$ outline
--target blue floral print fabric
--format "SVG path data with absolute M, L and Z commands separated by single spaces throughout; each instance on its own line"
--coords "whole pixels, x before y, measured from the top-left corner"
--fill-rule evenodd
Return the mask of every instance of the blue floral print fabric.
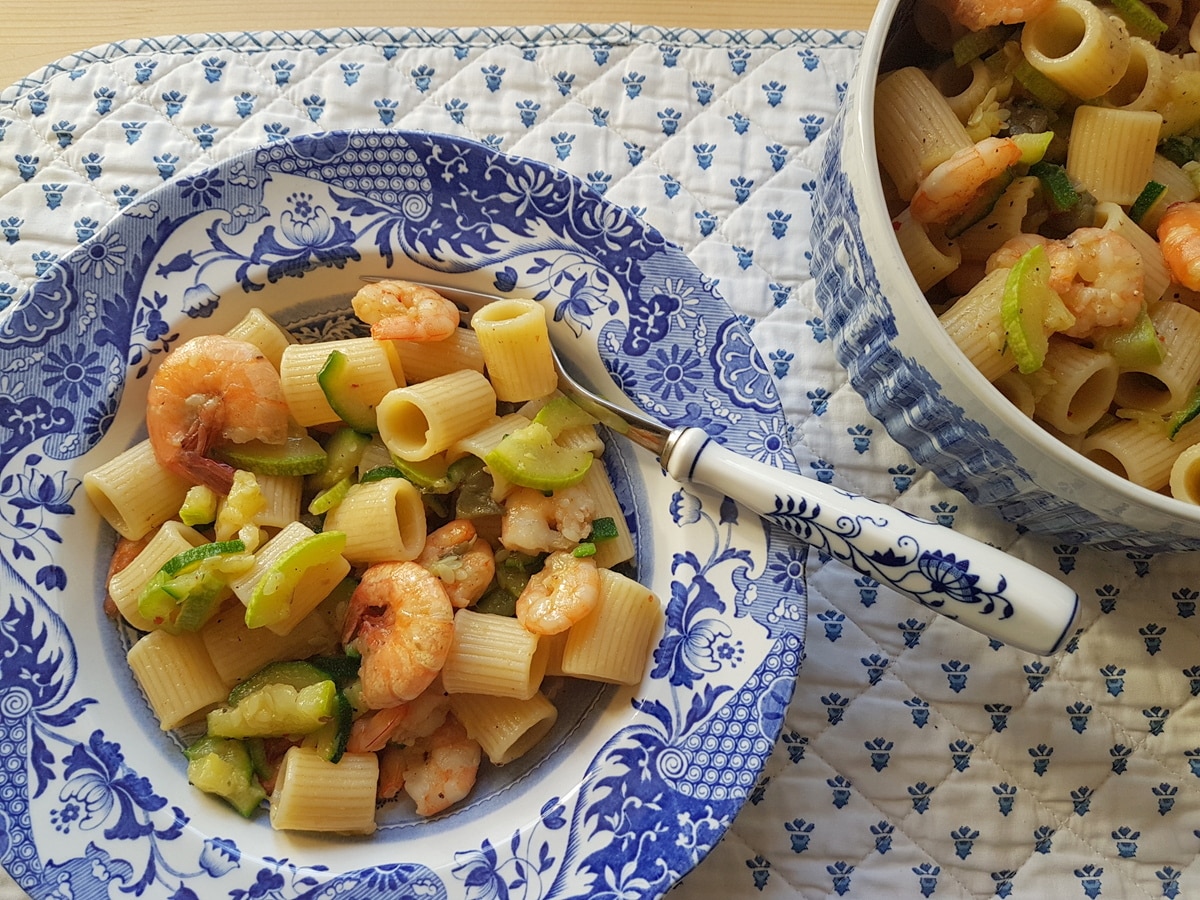
M 367 29 L 296 33 L 194 35 L 111 44 L 61 61 L 0 92 L 0 317 L 25 289 L 120 210 L 167 179 L 188 179 L 185 195 L 198 205 L 222 187 L 199 176 L 216 162 L 259 144 L 319 131 L 389 127 L 450 133 L 562 167 L 651 224 L 690 256 L 742 319 L 767 368 L 722 368 L 740 397 L 782 397 L 785 416 L 763 413 L 754 454 L 771 463 L 789 445 L 806 473 L 983 538 L 1062 576 L 1084 599 L 1080 631 L 1060 656 L 1040 658 L 991 642 L 818 555 L 780 561 L 780 576 L 808 589 L 806 660 L 775 751 L 728 834 L 672 894 L 682 900 L 714 897 L 905 898 L 1183 897 L 1200 895 L 1200 729 L 1200 650 L 1196 617 L 1200 583 L 1191 557 L 1096 552 L 1019 532 L 937 483 L 868 414 L 832 355 L 809 273 L 811 202 L 826 138 L 856 63 L 861 33 L 831 31 L 705 31 L 614 25 L 435 30 Z M 679 311 L 667 305 L 635 310 L 626 340 L 661 358 L 644 391 L 677 401 L 693 397 L 695 424 L 716 428 L 687 354 L 655 350 L 655 333 Z M 66 493 L 63 485 L 16 477 L 0 483 L 0 530 L 26 552 L 54 560 L 54 539 L 37 523 Z M 52 400 L 67 401 L 108 375 L 85 345 L 41 359 Z M 22 372 L 0 370 L 0 440 L 22 443 L 46 411 L 5 401 Z M 148 360 L 167 330 L 150 309 L 136 328 Z M 104 241 L 91 246 L 96 267 L 120 267 L 130 248 Z M 103 777 L 103 746 L 76 771 Z M 51 587 L 64 573 L 49 561 L 38 577 Z M 69 802 L 49 827 L 71 828 Z M 704 837 L 680 830 L 678 850 Z M 283 885 L 263 884 L 261 897 L 277 896 Z M 234 865 L 214 847 L 212 866 Z

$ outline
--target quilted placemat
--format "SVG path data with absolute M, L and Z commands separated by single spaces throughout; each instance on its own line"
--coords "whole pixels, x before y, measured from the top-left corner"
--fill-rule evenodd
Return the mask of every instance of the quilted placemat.
M 857 59 L 861 33 L 831 31 L 703 31 L 609 24 L 499 29 L 370 29 L 174 36 L 107 45 L 60 61 L 0 92 L 0 315 L 42 272 L 141 193 L 254 145 L 307 132 L 366 127 L 425 129 L 467 136 L 568 169 L 681 245 L 744 318 L 784 397 L 786 421 L 763 421 L 762 459 L 788 443 L 811 476 L 868 494 L 990 541 L 1063 576 L 1085 600 L 1080 632 L 1058 658 L 1040 658 L 988 641 L 815 554 L 807 562 L 809 613 L 807 656 L 776 752 L 731 831 L 673 893 L 684 900 L 714 897 L 1200 897 L 1200 648 L 1196 616 L 1200 585 L 1193 557 L 1100 553 L 1019 533 L 938 484 L 872 420 L 832 356 L 809 274 L 811 198 L 826 137 Z M 22 374 L 0 371 L 0 440 L 19 430 L 24 412 L 4 400 Z M 20 532 L 20 483 L 0 483 L 0 529 Z M 62 391 L 88 372 L 85 358 L 43 360 L 62 372 Z M 734 652 L 697 636 L 695 652 Z M 9 880 L 0 898 L 23 896 Z M 679 842 L 698 823 L 680 823 Z M 631 882 L 621 896 L 643 896 Z

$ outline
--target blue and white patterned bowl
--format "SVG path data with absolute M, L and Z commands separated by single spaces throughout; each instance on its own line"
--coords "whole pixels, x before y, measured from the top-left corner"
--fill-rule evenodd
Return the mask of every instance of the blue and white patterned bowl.
M 838 357 L 871 413 L 884 423 L 889 433 L 947 485 L 962 492 L 973 502 L 994 508 L 1007 520 L 1069 543 L 1149 552 L 1200 549 L 1200 508 L 1154 493 L 1118 477 L 1074 452 L 1020 414 L 967 360 L 943 330 L 909 270 L 893 234 L 876 160 L 874 124 L 874 86 L 879 74 L 903 63 L 886 61 L 893 51 L 911 56 L 913 0 L 881 0 L 870 27 L 856 73 L 829 138 L 814 206 L 814 278 Z
M 424 898 L 659 897 L 715 845 L 753 788 L 779 731 L 803 653 L 806 546 L 712 493 L 682 488 L 646 453 L 613 440 L 604 456 L 636 535 L 638 575 L 666 604 L 666 624 L 640 686 L 563 689 L 558 724 L 542 750 L 483 777 L 468 801 L 434 820 L 418 820 L 399 803 L 382 809 L 377 834 L 365 839 L 273 833 L 264 814 L 248 821 L 188 785 L 179 736 L 160 732 L 124 661 L 132 636 L 106 619 L 101 602 L 114 536 L 79 490 L 83 473 L 141 438 L 148 376 L 165 352 L 190 336 L 229 329 L 253 305 L 275 314 L 305 338 L 342 337 L 351 325 L 347 302 L 361 274 L 385 271 L 487 292 L 528 291 L 547 306 L 557 346 L 578 369 L 666 422 L 699 425 L 736 451 L 753 456 L 763 418 L 780 414 L 773 381 L 738 319 L 678 246 L 560 170 L 460 139 L 407 131 L 332 132 L 268 144 L 140 197 L 0 315 L 0 810 L 0 864 L 33 896 L 239 897 Z

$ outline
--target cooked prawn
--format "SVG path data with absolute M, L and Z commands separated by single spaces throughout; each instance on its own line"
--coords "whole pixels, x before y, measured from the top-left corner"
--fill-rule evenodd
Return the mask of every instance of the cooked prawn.
M 532 576 L 516 602 L 516 619 L 530 632 L 540 635 L 553 635 L 566 630 L 587 616 L 596 606 L 599 600 L 600 578 L 594 559 L 587 557 L 579 558 L 566 551 L 556 551 L 548 556 L 542 569 Z
M 206 335 L 189 340 L 168 354 L 150 381 L 146 418 L 149 439 L 159 464 L 191 482 L 203 484 L 225 495 L 232 487 L 234 468 L 206 456 L 221 441 L 240 443 L 255 439 L 271 444 L 281 444 L 287 439 L 289 412 L 277 370 L 254 344 L 219 335 Z
M 507 549 L 533 554 L 571 548 L 590 534 L 595 512 L 594 500 L 588 492 L 578 485 L 556 491 L 548 496 L 535 489 L 522 487 L 514 489 L 505 500 L 501 534 L 501 541 Z
M 377 752 L 379 767 L 379 775 L 376 795 L 378 800 L 387 800 L 395 798 L 404 787 L 405 748 L 397 744 L 387 744 Z
M 1011 268 L 1027 252 L 1036 246 L 1041 246 L 1046 249 L 1048 258 L 1057 248 L 1058 242 L 1039 234 L 1033 233 L 1021 233 L 1007 240 L 988 257 L 985 266 L 985 271 L 989 273 L 999 268 Z
M 988 137 L 971 146 L 959 150 L 937 166 L 921 181 L 910 202 L 910 211 L 913 219 L 920 222 L 945 224 L 966 211 L 988 187 L 992 181 L 1018 162 L 1021 155 L 1020 147 L 1010 138 Z
M 1191 290 L 1200 290 L 1200 201 L 1172 203 L 1159 221 L 1157 232 L 1163 258 L 1175 282 Z
M 452 642 L 454 610 L 439 579 L 417 563 L 408 561 L 375 564 L 368 568 L 351 596 L 343 628 L 342 643 L 354 645 L 361 654 L 360 677 L 364 704 L 371 709 L 388 708 L 414 699 L 433 683 L 444 663 Z
M 377 752 L 390 744 L 405 745 L 430 734 L 443 723 L 449 712 L 449 697 L 443 689 L 440 678 L 435 678 L 432 684 L 417 697 L 410 701 L 388 708 L 370 711 L 356 719 L 352 725 L 347 745 L 347 752 Z
M 972 0 L 950 0 L 948 10 L 953 19 L 972 31 L 979 31 L 989 26 L 1001 24 L 1014 24 L 1027 21 L 1033 18 L 1050 6 L 1052 0 Z
M 1127 327 L 1134 322 L 1144 305 L 1144 264 L 1140 253 L 1127 238 L 1106 229 L 1084 226 L 1061 240 L 1052 240 L 1036 235 L 1021 235 L 1011 239 L 994 252 L 987 262 L 987 271 L 1013 265 L 1021 255 L 1036 244 L 1044 245 L 1050 267 L 1049 284 L 1075 318 L 1074 324 L 1062 333 L 1075 338 L 1088 338 L 1098 329 L 1108 327 Z
M 465 728 L 454 717 L 450 717 L 428 737 L 419 740 L 403 750 L 403 788 L 414 801 L 418 815 L 429 816 L 437 814 L 467 796 L 474 784 L 482 755 L 480 745 L 468 736 Z
M 438 341 L 448 339 L 459 326 L 460 314 L 454 303 L 428 287 L 401 280 L 389 280 L 365 284 L 350 301 L 355 313 L 362 321 L 371 325 L 371 336 L 380 340 L 404 340 L 418 342 Z
M 490 544 L 478 535 L 474 525 L 469 519 L 455 519 L 427 535 L 424 548 L 416 561 L 441 579 L 451 603 L 457 608 L 466 607 L 483 596 L 495 576 L 495 559 Z

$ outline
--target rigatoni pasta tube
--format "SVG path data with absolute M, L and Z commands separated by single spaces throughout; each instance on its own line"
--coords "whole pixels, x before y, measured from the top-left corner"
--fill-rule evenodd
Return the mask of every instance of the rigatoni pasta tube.
M 339 635 L 324 616 L 313 614 L 306 616 L 286 635 L 278 635 L 267 629 L 249 629 L 245 623 L 244 611 L 237 603 L 220 612 L 201 629 L 200 634 L 214 666 L 223 681 L 232 684 L 243 680 L 269 663 L 282 660 L 308 659 L 313 656 L 333 653 L 339 648 Z
M 380 436 L 391 453 L 402 460 L 419 461 L 445 450 L 460 439 L 481 429 L 495 420 L 497 396 L 487 378 L 478 372 L 464 370 L 391 391 L 383 399 L 377 408 L 377 419 Z
M 273 319 L 256 306 L 248 311 L 241 321 L 225 333 L 229 337 L 248 342 L 257 347 L 275 367 L 279 370 L 284 350 L 290 345 L 296 343 L 296 339 Z
M 1140 226 L 1131 219 L 1121 206 L 1111 201 L 1096 204 L 1094 216 L 1095 226 L 1122 236 L 1132 244 L 1142 258 L 1143 294 L 1145 300 L 1152 303 L 1160 299 L 1172 281 L 1172 277 L 1168 269 L 1157 241 Z
M 942 94 L 960 122 L 966 123 L 971 115 L 979 106 L 993 86 L 993 79 L 990 71 L 982 59 L 977 58 L 966 65 L 961 66 L 952 58 L 947 60 L 934 71 L 930 79 Z
M 1089 100 L 1102 96 L 1114 87 L 1124 74 L 1131 54 L 1129 34 L 1122 23 L 1106 11 L 1086 0 L 1053 0 L 1049 7 L 1026 23 L 1021 33 L 1021 49 L 1031 65 L 1069 93 L 1082 100 Z
M 613 683 L 636 684 L 641 680 L 649 657 L 651 645 L 661 626 L 663 613 L 659 600 L 652 592 L 634 580 L 603 568 L 600 572 L 600 597 L 595 609 L 569 629 L 561 664 L 564 673 L 576 677 Z
M 1200 418 L 1182 428 L 1174 441 L 1170 438 L 1165 423 L 1160 420 L 1142 419 L 1122 420 L 1088 435 L 1081 448 L 1081 452 L 1094 462 L 1123 478 L 1154 491 L 1158 491 L 1167 486 L 1174 463 L 1186 448 L 1200 439 Z
M 469 736 L 478 742 L 493 765 L 504 765 L 524 755 L 548 733 L 557 720 L 557 709 L 540 691 L 527 699 L 460 693 L 450 695 L 450 708 Z
M 993 386 L 1015 407 L 1028 418 L 1033 418 L 1035 410 L 1036 400 L 1029 378 L 1012 369 L 992 382 Z
M 138 603 L 141 592 L 151 577 L 171 558 L 192 548 L 208 542 L 207 538 L 198 531 L 175 520 L 164 522 L 133 560 L 110 578 L 108 586 L 109 596 L 124 619 L 132 626 L 145 632 L 157 628 L 157 624 L 148 620 L 139 613 Z
M 1115 359 L 1108 353 L 1083 346 L 1067 339 L 1051 337 L 1042 370 L 1047 376 L 1048 388 L 1035 404 L 1035 415 L 1064 434 L 1083 434 L 1099 421 L 1109 409 L 1117 387 L 1118 369 Z
M 877 157 L 904 200 L 909 200 L 922 180 L 937 166 L 959 150 L 972 146 L 973 142 L 943 95 L 923 71 L 915 67 L 904 67 L 884 76 L 876 86 L 875 123 Z
M 536 301 L 523 299 L 501 299 L 488 304 L 472 316 L 471 325 L 477 336 L 490 379 L 499 400 L 518 402 L 544 396 L 557 388 L 557 376 L 552 357 L 545 312 Z
M 484 372 L 485 365 L 477 334 L 471 329 L 459 327 L 450 337 L 442 341 L 395 341 L 393 345 L 401 360 L 407 382 L 416 383 L 464 369 Z
M 159 630 L 145 635 L 132 646 L 127 654 L 127 662 L 159 721 L 162 731 L 170 730 L 195 719 L 212 707 L 224 701 L 231 685 L 220 677 L 209 657 L 201 637 L 195 633 L 172 634 Z
M 92 504 L 120 535 L 135 541 L 146 535 L 150 530 L 177 515 L 191 484 L 159 465 L 148 439 L 135 445 L 86 473 L 83 478 L 84 490 Z
M 303 476 L 270 475 L 258 474 L 256 478 L 260 492 L 265 502 L 264 509 L 255 515 L 253 521 L 258 525 L 273 528 L 281 528 L 300 518 L 303 489 Z
M 327 761 L 316 749 L 293 745 L 286 753 L 280 767 L 269 805 L 271 825 L 278 830 L 288 830 L 371 834 L 375 829 L 375 800 L 379 774 L 378 759 L 375 753 L 345 753 L 337 763 Z
M 304 427 L 339 422 L 340 418 L 331 406 L 317 377 L 328 361 L 331 353 L 337 351 L 345 355 L 356 400 L 366 407 L 376 407 L 387 393 L 405 384 L 403 368 L 392 342 L 375 340 L 371 338 L 353 338 L 309 344 L 290 344 L 283 352 L 280 365 L 280 377 L 284 395 L 293 418 Z
M 1016 363 L 1008 344 L 1001 316 L 1001 300 L 1009 269 L 999 267 L 986 275 L 969 292 L 958 299 L 939 319 L 947 333 L 972 363 L 990 382 L 1014 368 Z
M 385 478 L 351 486 L 345 498 L 326 515 L 325 526 L 328 530 L 342 531 L 346 536 L 346 546 L 341 555 L 355 565 L 368 565 L 381 562 L 413 560 L 419 555 L 425 544 L 427 520 L 420 491 L 414 484 L 403 478 Z
M 1082 185 L 1099 201 L 1110 201 L 1126 207 L 1134 202 L 1149 179 L 1163 117 L 1158 112 L 1121 110 L 1095 106 L 1080 106 L 1074 115 L 1069 137 L 1066 169 L 1069 176 Z
M 1200 503 L 1200 444 L 1195 444 L 1188 448 L 1177 458 L 1172 467 L 1169 480 L 1170 494 L 1176 499 L 1196 505 Z
M 595 563 L 602 568 L 610 568 L 633 557 L 635 549 L 631 533 L 605 466 L 596 463 L 591 466 L 577 488 L 590 499 L 593 512 L 593 520 L 611 518 L 617 530 L 616 537 L 596 542 Z
M 1152 43 L 1142 38 L 1132 37 L 1130 41 L 1130 57 L 1124 73 L 1118 81 L 1105 95 L 1106 104 L 1118 108 L 1133 110 L 1156 109 L 1164 100 L 1168 86 L 1178 65 L 1177 58 L 1160 50 Z
M 1036 177 L 1024 176 L 1015 179 L 1005 190 L 990 213 L 978 222 L 968 228 L 954 240 L 952 246 L 957 249 L 958 260 L 984 262 L 1006 242 L 1022 233 L 1024 220 L 1030 208 L 1030 202 L 1040 190 L 1040 181 Z
M 505 436 L 531 423 L 532 419 L 519 412 L 513 412 L 494 420 L 480 429 L 465 436 L 457 441 L 449 448 L 448 459 L 457 459 L 469 454 L 483 459 L 490 451 L 494 449 Z
M 536 692 L 545 674 L 546 653 L 539 651 L 539 639 L 512 618 L 460 609 L 454 615 L 454 636 L 449 653 L 441 671 L 443 686 L 447 693 L 479 693 L 527 700 Z
M 1200 377 L 1200 312 L 1180 303 L 1162 302 L 1149 307 L 1149 315 L 1164 351 L 1164 357 L 1161 363 L 1126 369 L 1119 377 L 1115 399 L 1118 406 L 1163 413 L 1176 411 L 1186 403 Z
M 893 229 L 903 255 L 921 291 L 925 292 L 940 282 L 959 267 L 963 259 L 958 243 L 945 241 L 935 242 L 928 231 L 928 226 L 913 219 L 907 208 L 893 220 Z
M 286 635 L 326 597 L 349 572 L 350 566 L 343 556 L 339 555 L 328 562 L 309 567 L 297 583 L 288 602 L 288 613 L 281 619 L 265 626 L 277 634 Z M 253 566 L 244 574 L 231 581 L 230 586 L 243 604 L 248 605 L 256 587 L 276 563 L 293 547 L 315 533 L 301 522 L 292 522 L 261 546 L 255 554 Z M 327 527 L 326 531 L 337 530 Z

